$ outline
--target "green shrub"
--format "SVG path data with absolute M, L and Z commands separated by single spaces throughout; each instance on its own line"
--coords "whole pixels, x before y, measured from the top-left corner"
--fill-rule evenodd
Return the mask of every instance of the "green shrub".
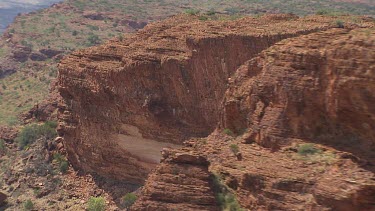
M 5 141 L 2 139 L 0 139 L 0 152 L 5 152 L 6 150 Z
M 95 31 L 99 30 L 99 27 L 97 26 L 91 25 L 87 25 L 87 26 L 90 30 L 94 30 Z
M 53 156 L 53 159 L 57 161 L 59 163 L 60 163 L 66 159 L 63 157 L 64 156 L 59 153 L 55 153 Z
M 43 137 L 47 139 L 50 139 L 56 136 L 56 134 L 57 134 L 55 129 L 57 125 L 55 122 L 45 122 L 45 123 L 41 125 L 35 124 L 28 125 L 24 127 L 18 135 L 16 139 L 15 139 L 18 144 L 20 149 L 23 149 L 30 144 L 34 142 L 39 138 Z
M 298 154 L 303 155 L 314 154 L 320 152 L 320 150 L 316 148 L 314 144 L 310 143 L 306 144 L 303 144 L 299 146 L 297 150 Z
M 199 16 L 199 18 L 198 19 L 202 21 L 204 21 L 208 20 L 208 17 L 206 16 Z
M 127 193 L 122 199 L 122 203 L 125 208 L 130 208 L 135 202 L 137 200 L 137 196 L 133 193 Z
M 233 131 L 227 128 L 223 130 L 223 133 L 228 134 L 226 135 L 234 136 L 234 133 L 232 132 Z
M 59 166 L 61 174 L 62 173 L 66 173 L 67 172 L 69 163 L 68 162 L 64 160 L 64 161 L 61 162 Z
M 344 28 L 345 26 L 344 27 L 344 22 L 341 20 L 336 20 L 335 25 L 336 23 L 336 27 L 340 28 Z
M 191 15 L 196 15 L 200 13 L 200 11 L 196 9 L 189 9 L 185 10 L 185 13 Z
M 72 33 L 72 36 L 77 36 L 78 35 L 78 31 L 74 30 Z
M 221 210 L 237 211 L 241 211 L 243 210 L 236 199 L 235 195 L 231 192 L 229 187 L 222 182 L 222 178 L 218 175 L 217 174 L 213 174 L 213 186 L 215 194 L 215 197 L 217 202 L 221 208 Z
M 27 201 L 23 203 L 23 206 L 24 210 L 31 210 L 35 207 L 34 206 L 33 202 L 29 199 Z
M 92 33 L 90 35 L 89 33 L 88 39 L 87 37 L 88 45 L 92 46 L 93 45 L 98 44 L 102 41 L 101 40 L 98 35 L 96 35 Z
M 216 11 L 212 9 L 210 9 L 206 14 L 206 15 L 211 16 L 216 14 Z
M 88 202 L 88 209 L 86 210 L 91 211 L 105 211 L 105 199 L 102 197 L 91 197 Z
M 124 37 L 121 33 L 119 36 L 119 41 L 123 41 Z
M 316 14 L 317 15 L 327 15 L 331 14 L 331 12 L 325 9 L 321 9 L 317 11 Z
M 231 143 L 230 148 L 234 155 L 235 153 L 235 155 L 239 152 L 239 148 L 237 144 L 232 144 Z

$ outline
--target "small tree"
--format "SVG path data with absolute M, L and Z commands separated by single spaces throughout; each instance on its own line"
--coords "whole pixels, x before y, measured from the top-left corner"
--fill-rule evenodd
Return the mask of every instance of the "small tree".
M 89 35 L 87 39 L 90 46 L 91 45 L 99 44 L 101 41 L 98 35 L 96 35 L 92 33 L 90 34 Z
M 25 202 L 24 202 L 23 206 L 24 210 L 31 210 L 35 207 L 34 206 L 33 202 L 29 199 Z
M 232 144 L 231 143 L 230 148 L 234 155 L 235 153 L 235 155 L 239 152 L 239 148 L 237 144 Z
M 338 28 L 344 28 L 345 26 L 343 21 L 341 20 L 336 20 L 336 22 L 335 23 Z
M 303 155 L 314 154 L 320 152 L 320 150 L 316 148 L 314 144 L 310 143 L 306 143 L 308 144 L 303 144 L 299 146 L 297 150 L 298 152 L 298 154 Z
M 130 208 L 135 202 L 137 200 L 137 196 L 133 193 L 127 193 L 122 199 L 123 206 L 126 208 Z
M 88 211 L 105 211 L 105 199 L 102 197 L 91 197 L 88 202 Z
M 69 163 L 68 162 L 64 160 L 64 161 L 61 162 L 59 166 L 60 170 L 60 172 L 64 174 L 65 173 L 67 172 Z
M 230 136 L 234 136 L 234 135 L 233 131 L 228 128 L 227 128 L 223 130 L 223 134 L 224 133 Z

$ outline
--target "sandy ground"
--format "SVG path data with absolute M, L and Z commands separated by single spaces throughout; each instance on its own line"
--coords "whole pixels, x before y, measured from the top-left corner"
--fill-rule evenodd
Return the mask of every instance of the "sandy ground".
M 159 142 L 155 140 L 142 138 L 142 134 L 140 134 L 138 128 L 130 125 L 124 125 L 122 129 L 129 135 L 122 134 L 118 134 L 118 142 L 120 146 L 130 153 L 144 162 L 156 164 L 160 162 L 161 156 L 161 152 L 163 148 L 180 148 L 183 146 L 169 143 Z

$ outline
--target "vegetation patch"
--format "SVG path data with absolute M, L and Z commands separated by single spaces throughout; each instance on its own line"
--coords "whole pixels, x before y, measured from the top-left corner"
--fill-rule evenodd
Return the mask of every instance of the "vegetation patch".
M 214 173 L 212 176 L 213 186 L 217 202 L 223 211 L 243 211 L 235 196 L 231 191 L 231 190 L 228 186 L 224 184 L 220 175 Z
M 336 155 L 332 152 L 328 151 L 324 151 L 316 147 L 314 144 L 310 143 L 305 143 L 307 144 L 302 144 L 298 146 L 297 150 L 298 156 L 295 157 L 296 159 L 306 161 L 304 162 L 311 163 L 316 163 L 331 164 L 335 162 L 336 160 Z
M 315 145 L 311 143 L 306 143 L 308 144 L 303 144 L 299 145 L 298 149 L 297 150 L 298 154 L 303 155 L 303 156 L 311 154 L 319 153 L 322 151 L 320 150 L 319 149 L 315 147 Z
M 239 146 L 236 144 L 232 144 L 231 143 L 230 148 L 234 155 L 237 155 L 235 154 L 239 153 Z
M 64 174 L 65 173 L 66 173 L 69 167 L 69 163 L 64 156 L 59 153 L 55 153 L 53 157 L 54 157 L 54 161 L 58 164 L 60 172 Z
M 23 209 L 26 211 L 31 210 L 35 207 L 34 206 L 33 202 L 29 199 L 23 203 Z
M 90 211 L 105 211 L 106 206 L 105 203 L 105 199 L 102 197 L 91 197 L 88 201 L 88 206 L 87 210 Z
M 137 198 L 136 194 L 132 193 L 127 193 L 122 199 L 122 204 L 125 208 L 129 208 L 136 202 Z
M 336 20 L 335 24 L 337 28 L 345 28 L 345 26 L 344 21 L 340 20 Z
M 50 139 L 56 136 L 56 129 L 57 123 L 55 122 L 44 122 L 46 123 L 40 125 L 38 124 L 33 124 L 25 126 L 18 135 L 16 139 L 15 139 L 18 144 L 20 149 L 24 149 L 35 141 L 40 138 Z
M 187 14 L 192 15 L 196 15 L 200 13 L 200 10 L 194 9 L 188 9 L 184 12 Z
M 223 130 L 223 133 L 229 135 L 230 136 L 234 136 L 235 134 L 234 135 L 233 131 L 228 128 L 227 128 Z
M 6 152 L 6 148 L 5 141 L 2 139 L 0 139 L 0 152 L 2 153 Z

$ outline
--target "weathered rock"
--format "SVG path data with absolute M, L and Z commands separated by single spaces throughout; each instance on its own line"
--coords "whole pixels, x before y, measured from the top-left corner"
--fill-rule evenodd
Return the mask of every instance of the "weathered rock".
M 142 190 L 141 196 L 132 207 L 131 210 L 167 210 L 209 210 L 216 211 L 220 210 L 216 203 L 215 195 L 211 187 L 210 174 L 208 171 L 208 161 L 201 156 L 190 152 L 178 151 L 175 151 L 168 153 L 170 156 L 150 174 L 149 178 Z
M 34 61 L 44 61 L 48 59 L 48 57 L 46 55 L 39 53 L 34 52 L 30 54 L 29 58 Z
M 101 46 L 75 52 L 63 60 L 59 67 L 59 90 L 67 105 L 61 107 L 59 114 L 62 123 L 58 131 L 63 134 L 70 161 L 74 166 L 90 171 L 95 171 L 107 175 L 140 181 L 145 178 L 150 169 L 146 164 L 139 162 L 142 155 L 134 155 L 118 146 L 119 141 L 117 137 L 123 127 L 133 127 L 142 138 L 178 143 L 191 137 L 204 137 L 213 131 L 220 119 L 221 104 L 227 85 L 227 79 L 243 63 L 280 40 L 335 27 L 332 17 L 311 17 L 301 18 L 291 15 L 271 15 L 260 18 L 246 18 L 233 21 L 204 22 L 193 16 L 178 16 L 162 22 L 150 24 L 136 34 L 127 36 L 123 41 L 115 40 Z M 355 24 L 365 26 L 371 24 L 361 20 Z M 357 27 L 350 24 L 349 18 L 347 27 Z
M 131 20 L 122 20 L 120 23 L 123 25 L 127 25 L 134 29 L 140 29 L 144 28 L 147 24 L 147 22 L 139 22 Z
M 150 24 L 136 34 L 128 36 L 123 40 L 113 40 L 104 45 L 76 52 L 62 61 L 59 68 L 59 90 L 65 102 L 59 105 L 59 132 L 72 165 L 85 171 L 94 171 L 106 176 L 141 183 L 150 171 L 154 169 L 148 178 L 137 203 L 133 206 L 133 210 L 218 210 L 208 170 L 217 172 L 242 207 L 251 210 L 374 210 L 374 153 L 374 95 L 374 30 L 354 28 L 363 27 L 373 27 L 373 23 L 360 18 L 354 23 L 350 23 L 350 17 L 344 17 L 346 29 L 335 29 L 334 18 L 321 16 L 300 18 L 292 15 L 272 15 L 259 18 L 247 18 L 226 22 L 199 21 L 190 16 L 178 16 L 163 22 Z M 155 164 L 141 159 L 148 153 L 134 153 L 132 147 L 122 147 L 120 136 L 131 142 L 145 141 L 145 149 L 153 141 L 181 143 L 191 137 L 204 137 L 213 131 L 219 123 L 219 128 L 207 138 L 186 142 L 190 147 L 183 150 L 163 150 L 162 155 L 163 162 L 154 170 Z M 303 157 L 295 146 L 307 142 L 313 142 L 331 146 L 316 148 L 316 154 Z M 238 153 L 233 153 L 232 144 L 238 145 Z M 219 133 L 224 128 L 230 131 L 231 135 Z
M 82 15 L 86 18 L 93 20 L 104 20 L 105 18 L 105 17 L 102 13 L 92 12 L 86 12 Z
M 365 156 L 360 150 L 369 152 L 375 149 L 375 111 L 373 106 L 375 102 L 375 72 L 374 35 L 373 31 L 364 29 L 353 30 L 341 29 L 335 29 L 327 31 L 309 35 L 281 42 L 265 51 L 258 57 L 248 62 L 238 70 L 227 92 L 224 103 L 223 128 L 228 128 L 237 133 L 244 128 L 249 128 L 249 139 L 268 147 L 278 147 L 288 142 L 288 138 L 306 138 L 359 154 Z
M 16 61 L 20 62 L 24 62 L 28 60 L 29 56 L 31 53 L 32 49 L 29 47 L 19 45 L 14 48 L 12 52 L 12 58 Z
M 49 58 L 51 58 L 63 53 L 64 52 L 60 50 L 50 49 L 43 49 L 39 50 L 39 52 L 45 55 Z

